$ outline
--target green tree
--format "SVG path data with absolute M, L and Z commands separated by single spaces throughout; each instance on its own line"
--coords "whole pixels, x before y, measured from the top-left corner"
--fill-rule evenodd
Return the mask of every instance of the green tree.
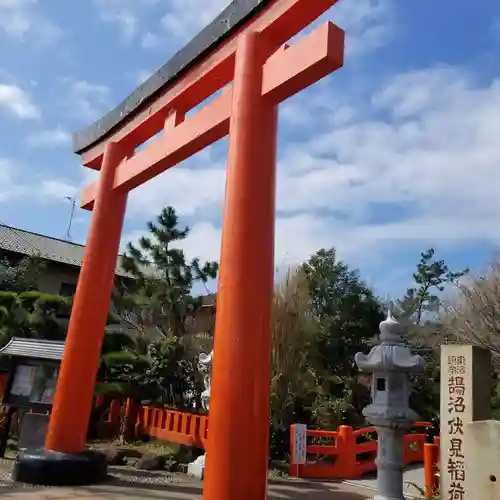
M 45 263 L 41 258 L 35 257 L 25 257 L 15 264 L 5 258 L 0 261 L 0 291 L 7 291 L 19 293 L 38 289 L 39 278 L 45 267 Z
M 434 260 L 435 250 L 431 248 L 422 253 L 416 270 L 413 274 L 413 278 L 416 286 L 407 289 L 406 296 L 398 303 L 404 318 L 412 321 L 417 325 L 421 325 L 425 312 L 436 313 L 441 303 L 439 293 L 443 291 L 446 284 L 450 283 L 454 283 L 460 278 L 469 272 L 469 268 L 456 272 L 451 271 L 443 260 Z
M 175 246 L 189 235 L 189 227 L 180 228 L 177 214 L 172 207 L 165 207 L 154 222 L 149 222 L 147 226 L 150 234 L 141 238 L 137 246 L 129 242 L 123 261 L 123 268 L 136 278 L 135 286 L 119 290 L 115 295 L 115 303 L 118 313 L 123 319 L 143 333 L 147 327 L 153 327 L 165 337 L 183 337 L 189 330 L 189 321 L 202 304 L 201 297 L 193 297 L 191 293 L 196 282 L 204 284 L 217 276 L 218 266 L 217 262 L 206 262 L 202 265 L 197 257 L 188 262 L 183 251 Z
M 126 417 L 126 407 L 125 402 L 128 397 L 138 400 L 157 398 L 158 392 L 158 386 L 147 378 L 146 374 L 152 365 L 148 354 L 147 343 L 140 337 L 133 338 L 125 333 L 114 332 L 105 334 L 101 350 L 101 358 L 95 391 L 95 395 L 106 396 L 105 400 L 100 406 L 93 408 L 89 428 L 89 438 L 97 437 L 97 425 L 104 411 L 109 408 L 109 404 L 112 399 L 120 399 L 122 403 L 121 407 L 120 426 L 117 438 L 119 444 L 123 444 L 127 438 Z
M 319 330 L 318 355 L 321 360 L 325 370 L 340 376 L 352 376 L 359 373 L 354 361 L 354 356 L 357 352 L 366 350 L 370 339 L 377 335 L 379 322 L 384 318 L 381 304 L 373 292 L 361 279 L 358 270 L 350 270 L 344 262 L 337 260 L 334 248 L 327 250 L 321 249 L 302 266 L 308 284 L 311 303 L 311 312 L 317 322 Z
M 139 336 L 132 337 L 124 333 L 106 333 L 101 352 L 101 360 L 95 394 L 108 397 L 106 401 L 101 406 L 94 409 L 91 420 L 90 435 L 95 438 L 97 430 L 97 423 L 112 399 L 120 399 L 122 403 L 122 410 L 120 426 L 117 439 L 120 444 L 124 443 L 127 437 L 131 437 L 126 427 L 125 400 L 129 398 L 139 401 L 151 401 L 157 404 L 173 406 L 177 408 L 185 408 L 185 395 L 196 384 L 197 373 L 193 371 L 186 348 L 178 337 L 161 338 L 150 342 Z
M 37 291 L 32 291 L 19 293 L 0 291 L 0 343 L 4 344 L 14 336 L 54 340 L 61 340 L 65 339 L 67 319 L 71 308 L 71 299 L 55 295 L 44 294 Z
M 435 250 L 431 248 L 421 254 L 420 259 L 413 274 L 414 286 L 410 287 L 403 298 L 398 301 L 396 313 L 401 319 L 408 324 L 409 332 L 409 343 L 427 361 L 423 375 L 411 376 L 413 387 L 411 398 L 411 405 L 423 419 L 429 420 L 439 412 L 439 379 L 440 375 L 439 356 L 439 346 L 443 339 L 440 333 L 442 329 L 437 315 L 442 305 L 441 295 L 447 284 L 456 283 L 458 279 L 468 273 L 468 268 L 458 272 L 451 271 L 444 260 L 435 260 Z
M 369 393 L 366 385 L 358 383 L 359 371 L 354 361 L 354 356 L 357 352 L 369 350 L 371 340 L 378 332 L 378 326 L 384 317 L 381 304 L 370 288 L 361 279 L 358 270 L 351 270 L 344 262 L 337 260 L 335 249 L 320 249 L 302 267 L 308 286 L 311 304 L 310 313 L 316 324 L 317 332 L 313 348 L 315 357 L 319 365 L 317 395 L 312 408 L 312 417 L 317 425 L 325 427 L 334 428 L 342 422 L 358 426 L 363 420 L 360 411 L 369 402 Z
M 129 395 L 135 397 L 135 388 L 154 390 L 156 401 L 178 407 L 185 407 L 185 394 L 190 392 L 198 403 L 202 388 L 202 381 L 197 370 L 197 358 L 199 353 L 198 338 L 191 323 L 202 304 L 202 297 L 194 297 L 192 293 L 193 286 L 197 283 L 205 284 L 217 276 L 218 265 L 215 261 L 201 264 L 199 259 L 187 260 L 183 251 L 176 246 L 189 235 L 189 227 L 179 227 L 179 219 L 173 207 L 165 207 L 154 222 L 147 223 L 149 235 L 142 237 L 136 245 L 129 243 L 123 259 L 123 268 L 135 278 L 133 285 L 121 283 L 115 289 L 113 300 L 113 312 L 133 328 L 147 343 L 145 355 L 148 361 L 148 366 L 138 366 L 138 359 L 119 369 L 119 362 L 124 353 L 115 354 L 110 358 L 118 361 L 113 369 L 115 380 L 118 369 L 123 370 L 123 377 L 136 380 L 134 387 L 121 386 L 125 390 L 130 389 Z

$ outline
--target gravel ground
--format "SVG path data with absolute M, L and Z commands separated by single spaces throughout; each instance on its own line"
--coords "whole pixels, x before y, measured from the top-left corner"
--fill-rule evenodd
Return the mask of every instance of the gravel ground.
M 130 485 L 153 484 L 160 485 L 164 484 L 183 483 L 195 481 L 185 474 L 177 473 L 171 473 L 164 471 L 140 471 L 131 467 L 121 466 L 111 466 L 108 468 L 109 474 L 109 483 L 123 486 Z M 39 486 L 16 482 L 12 481 L 11 472 L 14 464 L 14 460 L 4 459 L 0 459 L 0 491 L 11 490 L 37 489 Z
M 184 473 L 173 473 L 165 471 L 142 471 L 129 466 L 108 466 L 109 478 L 106 484 L 120 486 L 127 486 L 156 485 L 156 486 L 191 483 L 195 486 L 200 486 L 202 483 Z M 18 491 L 35 490 L 45 488 L 37 485 L 31 485 L 12 481 L 11 473 L 14 463 L 14 459 L 0 459 L 0 495 L 3 493 Z M 302 482 L 300 479 L 283 477 L 271 472 L 269 478 L 283 483 L 296 482 L 294 481 Z
M 0 492 L 4 492 L 7 490 L 36 489 L 39 487 L 22 483 L 18 483 L 13 481 L 11 476 L 11 472 L 14 464 L 14 460 L 8 459 L 0 459 Z

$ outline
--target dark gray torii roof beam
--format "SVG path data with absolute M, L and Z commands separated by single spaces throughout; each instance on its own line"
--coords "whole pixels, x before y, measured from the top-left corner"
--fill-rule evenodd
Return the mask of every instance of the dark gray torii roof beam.
M 75 153 L 80 154 L 101 140 L 125 120 L 132 116 L 154 99 L 164 88 L 172 84 L 199 60 L 216 49 L 221 42 L 231 35 L 244 23 L 254 16 L 274 0 L 235 0 L 222 11 L 213 22 L 208 25 L 147 80 L 142 84 L 119 105 L 103 117 L 85 129 L 73 134 L 73 148 Z

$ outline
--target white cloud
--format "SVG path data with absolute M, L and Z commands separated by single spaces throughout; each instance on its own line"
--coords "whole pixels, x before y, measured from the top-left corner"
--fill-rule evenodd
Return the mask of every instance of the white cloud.
M 38 0 L 0 0 L 0 32 L 10 39 L 20 42 L 23 42 L 29 39 L 37 42 L 46 44 L 53 43 L 61 38 L 63 31 L 49 20 L 42 11 Z
M 28 137 L 28 143 L 31 147 L 42 148 L 52 148 L 61 146 L 65 146 L 71 142 L 71 134 L 66 130 L 62 128 L 58 127 L 53 129 L 42 130 L 34 133 Z
M 338 4 L 334 6 L 328 14 L 328 18 L 330 18 L 340 27 L 346 32 L 346 57 L 351 57 L 355 55 L 361 55 L 379 48 L 388 43 L 394 35 L 395 27 L 395 5 L 394 0 L 358 0 L 354 2 L 350 0 L 341 0 Z
M 148 217 L 158 211 L 164 206 L 169 205 L 174 206 L 181 216 L 194 216 L 198 210 L 205 211 L 208 207 L 220 211 L 221 204 L 223 199 L 225 179 L 225 170 L 224 165 L 215 163 L 211 160 L 209 152 L 203 152 L 194 158 L 194 166 L 199 168 L 190 168 L 185 165 L 179 165 L 164 173 L 156 179 L 134 190 L 129 197 L 128 214 L 135 217 Z
M 15 180 L 16 166 L 12 162 L 4 158 L 0 158 L 0 203 L 10 201 L 23 195 L 24 191 L 21 185 Z
M 352 56 L 365 54 L 386 44 L 391 40 L 395 32 L 395 0 L 342 0 L 321 17 L 313 26 L 328 19 L 333 21 L 346 31 L 347 35 L 346 42 L 347 56 Z M 159 27 L 151 28 L 142 33 L 141 44 L 145 48 L 165 47 L 172 43 L 172 38 L 177 48 L 188 41 L 213 20 L 228 4 L 228 0 L 205 0 L 201 2 L 197 0 L 170 0 L 167 4 L 166 11 L 160 18 Z
M 79 187 L 74 182 L 67 180 L 68 181 L 51 179 L 47 179 L 42 181 L 38 190 L 37 193 L 41 199 L 49 201 L 61 201 L 69 197 L 72 198 L 76 198 L 79 193 Z
M 498 165 L 500 158 L 500 79 L 480 85 L 463 68 L 437 67 L 393 76 L 387 85 L 373 93 L 357 110 L 354 119 L 346 112 L 349 119 L 332 122 L 322 118 L 332 112 L 328 103 L 315 109 L 316 122 L 319 126 L 313 139 L 305 137 L 286 146 L 279 163 L 276 236 L 276 260 L 277 264 L 303 259 L 322 246 L 336 246 L 342 258 L 365 263 L 368 257 L 374 262 L 409 245 L 455 246 L 463 242 L 486 242 L 500 245 L 500 237 L 494 229 L 500 217 L 500 172 Z M 196 165 L 206 164 L 206 168 L 189 169 L 184 166 L 178 166 L 145 186 L 133 198 L 130 214 L 136 222 L 139 216 L 145 221 L 152 217 L 166 204 L 172 204 L 181 214 L 197 216 L 192 235 L 185 244 L 190 253 L 212 260 L 219 250 L 220 231 L 212 216 L 220 213 L 224 187 L 224 169 L 206 157 Z M 344 94 L 345 106 L 350 107 L 348 92 Z
M 67 77 L 64 81 L 68 88 L 68 95 L 66 105 L 71 111 L 83 121 L 91 121 L 98 118 L 109 108 L 110 102 L 110 88 L 101 84 L 91 83 L 85 80 L 75 80 Z
M 37 106 L 33 103 L 31 98 L 28 93 L 15 84 L 0 84 L 0 108 L 21 119 L 38 119 L 41 115 L 40 111 Z
M 67 203 L 67 198 L 74 198 L 78 205 L 80 193 L 87 180 L 83 174 L 80 179 L 52 177 L 50 173 L 46 171 L 41 171 L 37 172 L 29 169 L 27 165 L 20 162 L 15 162 L 10 159 L 0 157 L 0 203 L 9 202 L 20 199 L 25 199 L 29 198 L 29 202 L 33 204 L 40 204 Z M 17 204 L 13 204 L 13 208 L 17 208 Z
M 143 34 L 141 42 L 144 48 L 153 48 L 165 45 L 173 39 L 179 44 L 186 43 L 203 28 L 211 22 L 228 4 L 227 0 L 204 0 L 202 3 L 197 0 L 170 0 L 166 11 L 160 18 L 160 24 L 158 30 L 148 30 Z M 192 14 L 196 11 L 196 15 Z
M 204 27 L 212 21 L 228 4 L 227 0 L 206 0 L 202 3 L 197 0 L 170 0 L 168 10 L 163 17 L 160 23 L 162 28 L 167 35 L 184 41 L 188 40 Z M 196 16 L 192 14 L 196 12 Z
M 146 49 L 158 47 L 159 46 L 166 41 L 165 36 L 154 33 L 150 31 L 146 31 L 142 36 L 141 43 L 142 47 Z
M 104 22 L 116 25 L 120 31 L 125 41 L 131 41 L 137 35 L 141 22 L 141 18 L 149 8 L 157 4 L 159 0 L 92 0 L 95 6 L 99 17 Z
M 411 72 L 398 76 L 385 87 L 374 95 L 372 102 L 376 107 L 385 108 L 391 112 L 394 118 L 411 118 L 433 109 L 442 108 L 447 104 L 453 104 L 470 86 L 469 77 L 458 68 L 443 66 L 428 70 Z

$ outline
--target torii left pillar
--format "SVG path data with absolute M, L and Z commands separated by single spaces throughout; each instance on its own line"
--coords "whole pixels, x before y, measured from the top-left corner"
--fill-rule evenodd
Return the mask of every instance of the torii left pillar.
M 103 328 L 108 314 L 128 193 L 113 189 L 117 167 L 128 155 L 121 145 L 109 141 L 106 147 L 100 176 L 99 185 L 73 307 L 52 413 L 48 430 L 44 453 L 33 452 L 31 460 L 40 462 L 40 478 L 34 477 L 34 469 L 29 456 L 24 456 L 22 461 L 17 461 L 13 476 L 20 480 L 29 475 L 29 482 L 57 485 L 60 479 L 63 484 L 90 484 L 106 477 L 107 464 L 103 456 L 97 453 L 84 452 L 86 435 L 79 430 L 87 428 L 92 405 L 92 398 L 99 362 L 103 337 Z M 30 470 L 22 470 L 27 465 Z

